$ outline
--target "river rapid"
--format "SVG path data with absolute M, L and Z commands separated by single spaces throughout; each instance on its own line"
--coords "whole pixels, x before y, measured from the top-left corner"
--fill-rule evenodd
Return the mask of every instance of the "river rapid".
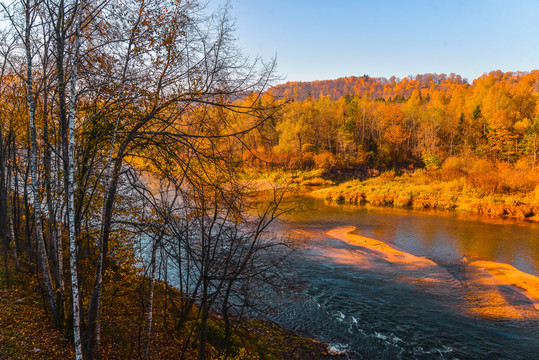
M 284 327 L 328 343 L 335 348 L 346 352 L 350 358 L 385 359 L 536 359 L 539 352 L 539 224 L 522 221 L 483 218 L 459 213 L 444 213 L 330 204 L 310 197 L 295 196 L 287 199 L 285 206 L 295 206 L 296 210 L 286 217 L 277 227 L 280 236 L 291 237 L 297 248 L 284 263 L 284 274 L 297 285 L 300 295 L 290 297 L 273 316 L 273 320 Z

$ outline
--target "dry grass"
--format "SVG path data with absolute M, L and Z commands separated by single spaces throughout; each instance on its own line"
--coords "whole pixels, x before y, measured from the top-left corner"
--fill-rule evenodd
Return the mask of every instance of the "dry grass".
M 313 191 L 313 196 L 341 203 L 360 204 L 368 203 L 375 206 L 389 206 L 419 209 L 428 209 L 461 210 L 479 214 L 539 220 L 539 172 L 503 163 L 495 164 L 482 160 L 472 161 L 468 170 L 464 168 L 465 163 L 463 159 L 449 157 L 440 169 L 428 172 L 419 170 L 414 173 L 396 176 L 394 172 L 386 172 L 377 177 L 364 181 L 353 180 L 334 187 Z

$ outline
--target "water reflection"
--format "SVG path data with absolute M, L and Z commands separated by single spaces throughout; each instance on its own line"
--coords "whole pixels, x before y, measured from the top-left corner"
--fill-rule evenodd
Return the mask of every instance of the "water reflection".
M 297 205 L 300 210 L 289 215 L 280 228 L 280 232 L 291 234 L 297 241 L 300 250 L 288 261 L 289 270 L 303 285 L 303 300 L 284 305 L 275 320 L 283 325 L 345 349 L 351 348 L 351 358 L 410 358 L 441 359 L 496 358 L 527 359 L 539 352 L 539 299 L 537 277 L 539 273 L 539 224 L 495 219 L 486 219 L 459 213 L 431 212 L 335 205 L 305 197 L 287 199 L 291 205 Z M 369 243 L 365 238 L 379 240 L 384 244 Z M 345 231 L 354 226 L 357 233 Z
M 489 259 L 495 261 L 508 263 L 520 270 L 535 275 L 539 275 L 539 224 L 523 221 L 480 217 L 462 213 L 438 211 L 418 211 L 401 209 L 340 205 L 335 205 L 307 197 L 299 197 L 293 200 L 299 202 L 298 211 L 292 213 L 286 218 L 290 223 L 290 228 L 306 227 L 310 230 L 327 230 L 340 226 L 354 226 L 358 228 L 358 234 L 371 238 L 380 240 L 396 248 L 418 256 L 423 256 L 438 262 L 457 262 L 463 259 Z

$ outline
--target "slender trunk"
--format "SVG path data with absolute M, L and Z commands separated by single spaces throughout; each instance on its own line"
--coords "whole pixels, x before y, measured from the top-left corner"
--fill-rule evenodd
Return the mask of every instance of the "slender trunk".
M 18 242 L 14 225 L 13 219 L 16 213 L 15 210 L 16 203 L 15 202 L 16 198 L 18 201 L 18 195 L 16 195 L 17 188 L 13 183 L 13 171 L 16 171 L 15 163 L 13 162 L 11 167 L 7 167 L 6 174 L 7 174 L 6 181 L 7 179 L 6 187 L 7 185 L 6 194 L 6 204 L 7 210 L 6 215 L 7 219 L 7 225 L 9 229 L 10 246 L 15 264 L 15 268 L 18 272 L 20 269 L 20 263 L 18 253 Z M 8 157 L 10 151 L 14 153 L 15 152 L 14 141 L 10 138 L 14 138 L 13 133 L 10 128 L 8 139 Z M 8 196 L 11 189 L 13 189 L 13 197 Z M 13 160 L 14 162 L 15 157 L 13 155 Z M 17 178 L 15 175 L 15 179 Z
M 45 144 L 44 157 L 44 180 L 47 209 L 47 213 L 49 220 L 49 228 L 50 236 L 49 251 L 53 265 L 53 270 L 54 278 L 57 290 L 57 299 L 59 315 L 63 322 L 65 311 L 65 286 L 63 276 L 63 270 L 62 247 L 61 240 L 58 236 L 57 227 L 56 212 L 54 208 L 54 201 L 52 196 L 51 175 L 51 144 L 49 143 L 48 124 L 48 97 L 45 91 L 43 102 L 43 139 Z
M 8 196 L 6 174 L 6 156 L 5 151 L 3 134 L 0 128 L 0 240 L 2 241 L 4 252 L 4 263 L 6 279 L 9 284 L 10 278 L 8 262 L 9 247 L 8 222 L 7 218 L 8 214 Z
M 30 165 L 27 164 L 25 172 L 23 191 L 23 201 L 25 213 L 25 228 L 26 242 L 28 262 L 32 270 L 35 271 L 33 264 L 34 260 L 32 241 L 31 234 L 30 209 L 28 197 L 28 186 Z M 28 150 L 28 157 L 30 156 Z
M 223 320 L 225 324 L 225 343 L 227 347 L 228 347 L 231 336 L 231 323 L 229 315 L 228 306 L 229 308 L 229 300 L 232 289 L 233 281 L 230 281 L 228 284 L 223 301 L 222 307 L 222 311 Z
M 145 346 L 143 359 L 149 359 L 149 355 L 151 340 L 151 334 L 153 318 L 153 311 L 154 291 L 155 283 L 156 261 L 156 254 L 159 244 L 161 236 L 155 242 L 152 248 L 151 261 L 150 265 L 151 267 L 150 277 L 149 296 L 149 302 L 148 307 L 147 320 L 145 332 L 146 342 Z
M 43 278 L 43 283 L 46 295 L 55 324 L 59 327 L 61 326 L 61 320 L 58 314 L 54 292 L 52 285 L 51 276 L 42 229 L 41 202 L 40 204 L 38 169 L 37 162 L 38 150 L 36 124 L 35 126 L 36 111 L 35 96 L 33 90 L 32 58 L 30 41 L 31 13 L 30 4 L 27 4 L 26 15 L 25 46 L 27 70 L 27 77 L 26 82 L 28 95 L 29 119 L 30 141 L 30 186 L 32 194 L 36 238 L 39 257 L 39 261 Z
M 199 336 L 199 347 L 198 360 L 204 360 L 206 356 L 206 350 L 207 328 L 207 323 L 209 312 L 207 295 L 208 297 L 208 285 L 205 279 L 203 287 L 203 296 L 201 302 L 201 314 Z
M 13 217 L 9 215 L 9 225 L 11 241 L 12 242 L 11 247 L 12 250 L 15 263 L 15 267 L 18 272 L 20 269 L 20 263 L 16 244 L 15 239 L 16 239 L 15 234 L 13 222 Z
M 167 308 L 168 288 L 168 262 L 166 257 L 165 256 L 164 273 L 165 290 L 164 303 L 164 328 L 166 332 L 167 326 Z
M 13 180 L 12 210 L 11 224 L 12 232 L 12 240 L 15 244 L 15 251 L 20 253 L 21 251 L 18 235 L 19 235 L 19 218 L 20 220 L 19 211 L 19 183 L 18 175 L 17 158 L 16 154 L 17 152 L 15 142 L 15 137 L 12 133 L 12 172 L 14 173 Z M 18 263 L 18 257 L 17 260 Z
M 88 324 L 87 347 L 86 351 L 88 360 L 92 360 L 98 352 L 100 345 L 100 319 L 102 299 L 103 274 L 105 270 L 107 255 L 108 257 L 108 244 L 112 219 L 113 205 L 122 164 L 121 158 L 117 158 L 115 162 L 113 173 L 111 177 L 106 176 L 110 181 L 107 187 L 102 214 L 101 229 L 98 240 L 98 250 L 99 248 L 98 262 L 96 268 L 96 280 L 90 301 L 88 312 Z
M 81 27 L 83 2 L 81 2 L 78 9 L 75 38 L 75 51 L 73 56 L 72 63 L 70 87 L 70 106 L 68 118 L 67 151 L 65 155 L 65 171 L 66 195 L 70 260 L 73 318 L 73 331 L 75 351 L 75 359 L 82 360 L 83 356 L 80 326 L 80 297 L 78 281 L 77 256 L 77 250 L 75 226 L 74 187 L 74 161 L 75 141 L 74 137 L 76 98 L 77 75 L 79 57 L 80 43 L 80 31 Z M 63 13 L 63 0 L 61 5 Z

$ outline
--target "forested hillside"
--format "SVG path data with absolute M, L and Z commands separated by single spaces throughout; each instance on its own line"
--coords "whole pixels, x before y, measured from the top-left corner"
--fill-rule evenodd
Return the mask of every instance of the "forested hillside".
M 249 140 L 252 148 L 258 148 L 259 152 L 272 153 L 275 158 L 288 158 L 290 167 L 329 167 L 366 169 L 371 168 L 381 169 L 422 167 L 437 168 L 449 157 L 464 157 L 470 167 L 475 158 L 497 164 L 502 163 L 522 169 L 534 170 L 538 165 L 539 145 L 539 116 L 537 111 L 539 71 L 528 73 L 506 73 L 495 71 L 484 75 L 467 85 L 459 76 L 427 75 L 395 82 L 363 78 L 342 79 L 334 81 L 292 84 L 274 88 L 269 92 L 275 95 L 278 88 L 285 94 L 296 91 L 297 95 L 281 100 L 283 107 L 278 117 L 274 118 L 273 127 L 265 127 Z M 308 92 L 323 91 L 331 85 L 335 85 L 335 95 L 309 96 Z M 354 83 L 363 84 L 355 91 L 348 91 Z

